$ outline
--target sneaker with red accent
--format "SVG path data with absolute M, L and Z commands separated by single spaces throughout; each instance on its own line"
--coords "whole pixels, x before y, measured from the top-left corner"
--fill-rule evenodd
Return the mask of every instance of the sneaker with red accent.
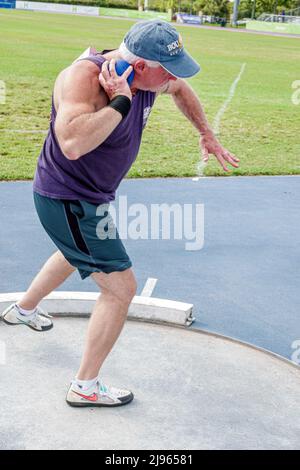
M 93 388 L 86 390 L 82 390 L 75 381 L 72 381 L 66 397 L 66 401 L 70 406 L 79 407 L 97 407 L 104 406 L 108 407 L 121 406 L 127 404 L 133 400 L 134 396 L 132 392 L 128 390 L 120 389 L 113 387 L 109 387 L 99 380 Z

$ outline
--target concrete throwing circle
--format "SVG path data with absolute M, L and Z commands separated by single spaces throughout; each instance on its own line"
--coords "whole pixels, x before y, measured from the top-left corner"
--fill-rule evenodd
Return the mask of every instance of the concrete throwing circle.
M 77 409 L 69 407 L 64 401 L 69 382 L 77 370 L 81 356 L 88 319 L 56 317 L 54 329 L 43 334 L 34 332 L 25 326 L 10 327 L 0 322 L 1 343 L 5 346 L 5 361 L 0 365 L 1 373 L 0 391 L 1 395 L 0 449 L 248 449 L 300 449 L 300 415 L 299 402 L 300 376 L 298 368 L 266 353 L 226 339 L 179 327 L 173 327 L 128 320 L 119 339 L 101 370 L 102 379 L 110 385 L 130 388 L 136 396 L 130 405 L 113 409 L 105 408 Z

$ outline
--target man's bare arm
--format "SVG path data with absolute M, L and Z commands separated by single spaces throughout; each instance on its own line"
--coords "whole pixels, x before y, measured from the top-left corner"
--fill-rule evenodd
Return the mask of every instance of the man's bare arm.
M 66 157 L 71 160 L 75 160 L 96 148 L 110 135 L 122 119 L 121 113 L 106 105 L 110 102 L 104 91 L 100 86 L 98 77 L 99 73 L 99 69 L 94 63 L 84 63 L 78 63 L 71 66 L 67 73 L 62 86 L 61 94 L 55 124 L 55 132 L 62 151 Z M 100 94 L 101 109 L 95 111 L 95 97 L 99 98 Z
M 199 99 L 196 94 L 187 82 L 182 79 L 178 79 L 175 81 L 169 81 L 167 85 L 161 90 L 161 93 L 168 93 L 172 95 L 175 103 L 180 110 L 190 121 L 200 133 L 200 138 L 199 143 L 202 155 L 203 161 L 207 162 L 209 158 L 209 154 L 215 155 L 220 164 L 225 171 L 229 171 L 226 165 L 227 162 L 234 167 L 238 167 L 239 159 L 220 144 L 213 131 L 210 127 Z
M 169 81 L 165 87 L 161 91 L 161 93 L 166 93 L 171 94 L 174 101 L 176 105 L 180 110 L 191 122 L 199 131 L 201 135 L 205 134 L 207 131 L 211 131 L 211 129 L 206 118 L 203 108 L 198 97 L 189 84 L 183 79 L 178 79 L 175 81 Z

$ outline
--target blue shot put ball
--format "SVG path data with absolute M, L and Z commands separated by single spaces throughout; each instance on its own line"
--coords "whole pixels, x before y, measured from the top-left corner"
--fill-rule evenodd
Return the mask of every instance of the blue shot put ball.
M 118 75 L 121 76 L 130 65 L 129 63 L 124 60 L 117 60 L 115 64 L 115 68 Z M 134 77 L 134 70 L 132 70 L 132 71 L 127 79 L 129 86 L 132 84 Z

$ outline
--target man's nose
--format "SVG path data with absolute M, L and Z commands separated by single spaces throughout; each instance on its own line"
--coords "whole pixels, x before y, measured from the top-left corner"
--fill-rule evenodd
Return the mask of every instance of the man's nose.
M 175 75 L 169 74 L 169 80 L 171 80 L 176 81 L 177 79 L 177 77 L 173 76 Z

